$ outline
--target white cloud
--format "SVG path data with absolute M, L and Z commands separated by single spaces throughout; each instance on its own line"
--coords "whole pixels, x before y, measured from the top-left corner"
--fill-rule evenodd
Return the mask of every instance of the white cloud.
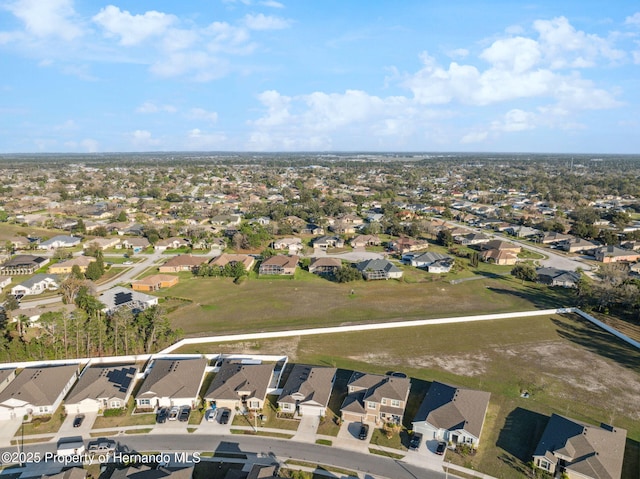
M 528 38 L 520 37 L 514 37 L 495 41 L 492 45 L 481 53 L 480 57 L 492 64 L 495 68 L 521 73 L 531 69 L 540 63 L 541 55 L 539 45 L 536 41 Z
M 188 75 L 190 80 L 198 82 L 206 82 L 214 79 L 223 77 L 229 73 L 229 66 L 226 60 L 211 55 L 206 52 L 200 51 L 192 52 L 174 52 L 163 58 L 151 66 L 152 73 L 162 77 L 171 77 Z
M 144 130 L 136 130 L 128 135 L 132 145 L 138 148 L 143 148 L 152 146 L 156 146 L 160 144 L 160 140 L 153 138 L 151 132 Z
M 290 21 L 276 16 L 268 16 L 261 13 L 256 15 L 249 14 L 244 17 L 244 22 L 247 27 L 252 30 L 276 30 L 285 29 L 290 26 Z
M 263 117 L 254 122 L 257 126 L 266 127 L 281 125 L 291 118 L 289 111 L 289 107 L 291 103 L 291 98 L 286 96 L 281 95 L 277 91 L 272 90 L 266 91 L 258 95 L 258 99 L 263 105 L 267 107 L 267 114 Z
M 85 139 L 81 141 L 81 145 L 86 151 L 90 153 L 94 153 L 99 151 L 99 142 L 93 139 Z
M 469 50 L 463 48 L 459 48 L 450 51 L 447 53 L 449 57 L 461 59 L 467 57 L 469 54 Z
M 221 133 L 206 133 L 201 130 L 196 128 L 189 131 L 187 135 L 186 149 L 192 150 L 205 149 L 213 149 L 222 147 L 227 139 L 225 135 Z
M 484 131 L 478 131 L 476 132 L 471 132 L 466 134 L 460 139 L 460 143 L 464 144 L 479 143 L 484 142 L 488 136 L 488 132 Z
M 283 4 L 274 0 L 267 0 L 260 2 L 260 5 L 269 7 L 273 8 L 277 8 L 279 9 L 284 8 Z
M 192 108 L 187 114 L 187 118 L 191 119 L 200 120 L 204 120 L 213 123 L 217 122 L 218 118 L 217 112 L 211 112 L 201 108 Z
M 526 130 L 535 129 L 536 117 L 535 113 L 528 112 L 518 109 L 512 109 L 506 113 L 501 121 L 494 121 L 491 126 L 493 130 L 508 132 L 522 131 Z
M 625 24 L 630 25 L 635 25 L 640 26 L 640 12 L 636 12 L 634 15 L 626 17 L 625 22 Z
M 141 15 L 133 15 L 129 12 L 120 10 L 117 6 L 110 5 L 100 10 L 98 14 L 93 17 L 93 21 L 103 28 L 107 36 L 114 36 L 120 38 L 120 44 L 126 46 L 136 45 L 151 37 L 161 35 L 165 33 L 169 27 L 177 21 L 176 16 L 156 11 L 148 11 Z
M 152 102 L 147 101 L 135 109 L 135 113 L 150 114 L 162 112 L 173 113 L 177 112 L 177 108 L 172 105 L 168 104 L 164 105 L 158 105 Z
M 8 4 L 7 3 L 6 8 L 22 21 L 24 22 L 26 31 L 31 34 L 39 38 L 52 37 L 58 37 L 69 42 L 83 35 L 83 30 L 78 20 L 74 9 L 72 0 L 19 0 Z

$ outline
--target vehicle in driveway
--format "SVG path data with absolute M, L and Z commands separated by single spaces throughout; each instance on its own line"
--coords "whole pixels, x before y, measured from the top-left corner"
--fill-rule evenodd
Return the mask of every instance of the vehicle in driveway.
M 177 420 L 180 412 L 180 409 L 177 407 L 175 406 L 171 408 L 169 412 L 168 419 L 169 421 L 173 421 Z
M 410 443 L 409 448 L 412 450 L 417 450 L 420 446 L 422 439 L 422 434 L 420 433 L 415 432 L 412 436 L 410 440 Z
M 191 409 L 189 406 L 183 406 L 180 410 L 178 420 L 182 422 L 185 422 L 189 420 Z
M 89 453 L 96 454 L 110 454 L 114 453 L 116 449 L 116 442 L 107 438 L 99 438 L 99 439 L 89 442 L 87 449 Z
M 387 371 L 386 374 L 388 376 L 402 378 L 407 378 L 407 374 L 403 373 L 404 372 L 392 371 Z
M 85 415 L 83 414 L 79 414 L 75 416 L 73 423 L 73 427 L 76 428 L 81 426 L 85 418 Z
M 437 445 L 436 452 L 437 455 L 444 455 L 447 445 L 447 443 L 443 441 L 439 441 Z
M 219 414 L 219 420 L 220 424 L 227 424 L 229 421 L 230 416 L 230 412 L 229 410 L 225 408 Z
M 206 416 L 206 420 L 209 422 L 214 422 L 216 418 L 218 410 L 219 409 L 211 409 L 207 411 Z
M 360 440 L 366 440 L 368 436 L 369 428 L 370 427 L 366 424 L 362 424 L 360 428 L 359 434 L 358 436 Z
M 168 417 L 169 413 L 168 409 L 165 407 L 161 407 L 163 408 L 158 409 L 157 413 L 156 418 L 157 423 L 161 423 L 159 424 L 165 423 Z

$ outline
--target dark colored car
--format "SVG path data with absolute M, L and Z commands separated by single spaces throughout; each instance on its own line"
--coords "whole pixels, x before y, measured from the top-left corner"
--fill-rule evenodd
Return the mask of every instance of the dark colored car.
M 386 372 L 387 377 L 388 376 L 402 378 L 407 378 L 407 376 L 405 373 L 401 372 L 391 371 Z
M 163 407 L 158 410 L 156 418 L 157 423 L 165 423 L 168 417 L 169 413 L 167 407 Z
M 83 422 L 85 417 L 84 414 L 80 414 L 76 415 L 73 422 L 73 426 L 74 428 L 79 427 L 81 426 Z
M 446 442 L 440 441 L 437 446 L 436 453 L 436 454 L 441 455 L 443 455 L 445 452 L 447 446 Z
M 189 420 L 190 413 L 191 411 L 190 407 L 182 407 L 180 411 L 178 419 L 180 421 L 185 422 Z
M 227 424 L 229 420 L 230 414 L 229 410 L 227 409 L 223 409 L 219 415 L 220 424 Z
M 410 441 L 410 449 L 413 450 L 417 450 L 419 447 L 421 443 L 422 439 L 422 434 L 420 433 L 414 433 L 411 438 Z
M 366 440 L 368 436 L 369 426 L 366 424 L 362 424 L 359 432 L 359 436 L 358 436 L 360 440 Z

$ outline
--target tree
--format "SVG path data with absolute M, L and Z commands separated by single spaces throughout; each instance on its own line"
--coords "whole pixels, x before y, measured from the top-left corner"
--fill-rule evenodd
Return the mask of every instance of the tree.
M 72 274 L 68 276 L 65 280 L 60 283 L 59 289 L 62 294 L 62 300 L 64 304 L 74 304 L 77 296 L 80 291 L 82 287 L 87 287 L 84 276 L 81 272 L 79 277 L 72 270 Z
M 439 232 L 438 231 L 437 239 L 438 243 L 446 247 L 452 246 L 453 242 L 453 237 L 451 231 L 446 229 L 444 229 Z
M 118 222 L 126 222 L 127 220 L 127 216 L 125 211 L 123 210 L 122 209 L 116 218 L 117 223 Z
M 85 274 L 86 278 L 91 280 L 96 281 L 103 275 L 104 271 L 101 267 L 99 261 L 94 261 L 89 264 L 86 270 Z
M 362 279 L 362 273 L 354 267 L 350 265 L 344 265 L 337 269 L 334 275 L 334 279 L 339 283 L 343 283 L 350 282 Z
M 511 275 L 519 279 L 521 279 L 523 284 L 525 280 L 528 281 L 535 281 L 537 278 L 537 274 L 535 268 L 531 264 L 527 263 L 522 263 L 515 266 L 511 271 Z

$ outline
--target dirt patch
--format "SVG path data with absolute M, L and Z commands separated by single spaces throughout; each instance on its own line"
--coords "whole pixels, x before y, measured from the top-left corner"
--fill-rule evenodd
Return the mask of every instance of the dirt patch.
M 477 376 L 485 373 L 487 369 L 488 356 L 482 353 L 477 354 L 470 354 L 454 356 L 423 356 L 409 361 L 410 366 L 418 368 L 429 368 L 436 367 L 457 375 L 466 376 Z
M 289 361 L 296 361 L 297 355 L 300 338 L 301 337 L 297 336 L 284 339 L 276 340 L 272 339 L 263 341 L 259 340 L 251 341 L 245 341 L 220 345 L 220 351 L 227 353 L 252 354 L 284 355 L 288 356 Z

